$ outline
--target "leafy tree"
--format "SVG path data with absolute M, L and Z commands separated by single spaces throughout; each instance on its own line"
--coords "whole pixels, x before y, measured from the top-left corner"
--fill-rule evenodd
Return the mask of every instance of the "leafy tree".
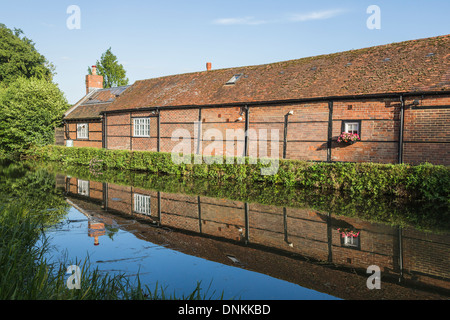
M 63 94 L 52 80 L 55 73 L 53 65 L 42 55 L 37 51 L 33 42 L 23 34 L 22 30 L 18 29 L 12 30 L 0 23 L 0 159 L 24 151 L 32 145 L 43 145 L 53 143 L 54 139 L 54 129 L 69 106 Z
M 7 85 L 19 77 L 23 77 L 27 78 L 34 77 L 51 81 L 54 75 L 54 66 L 46 60 L 46 58 L 37 51 L 33 42 L 23 35 L 23 31 L 20 29 L 11 30 L 4 25 L 0 23 L 0 83 Z
M 106 88 L 128 85 L 129 80 L 126 76 L 126 72 L 122 64 L 119 64 L 116 56 L 112 52 L 110 47 L 106 52 L 102 54 L 101 59 L 96 61 L 96 66 L 98 70 L 98 74 L 103 76 L 103 87 Z M 92 69 L 88 66 L 88 73 L 92 75 Z
M 23 78 L 19 78 L 7 87 L 0 88 L 0 147 L 6 154 L 22 152 L 27 149 L 32 145 L 44 145 L 54 143 L 54 128 L 61 119 L 63 114 L 68 108 L 68 103 L 63 94 L 55 84 L 46 80 L 33 77 L 29 79 Z

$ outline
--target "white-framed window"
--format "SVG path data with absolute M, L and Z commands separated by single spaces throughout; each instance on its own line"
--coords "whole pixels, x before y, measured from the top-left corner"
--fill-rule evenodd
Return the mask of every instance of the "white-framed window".
M 360 123 L 358 122 L 345 122 L 344 125 L 344 132 L 349 133 L 358 134 L 359 136 L 360 132 Z
M 150 137 L 150 118 L 134 118 L 133 125 L 134 123 L 134 128 L 133 135 L 136 137 Z
M 150 196 L 138 194 L 139 193 L 134 193 L 134 212 L 140 213 L 142 214 L 149 215 L 151 214 L 150 203 Z
M 78 194 L 84 196 L 89 196 L 89 181 L 79 179 L 78 182 Z
M 88 139 L 89 130 L 89 126 L 88 123 L 78 123 L 77 126 L 77 139 Z

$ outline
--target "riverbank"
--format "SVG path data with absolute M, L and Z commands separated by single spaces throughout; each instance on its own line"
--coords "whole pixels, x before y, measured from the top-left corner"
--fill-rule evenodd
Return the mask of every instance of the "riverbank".
M 179 295 L 165 293 L 163 288 L 142 286 L 138 279 L 134 284 L 123 274 L 110 275 L 101 273 L 98 269 L 91 268 L 89 260 L 77 261 L 76 265 L 80 266 L 80 289 L 68 289 L 69 276 L 66 271 L 66 267 L 76 262 L 64 261 L 57 263 L 49 263 L 45 257 L 49 249 L 45 237 L 43 238 L 42 231 L 46 224 L 42 217 L 45 213 L 26 209 L 18 198 L 16 201 L 7 202 L 1 200 L 0 211 L 0 264 L 3 270 L 0 274 L 0 299 L 5 300 L 179 300 L 197 300 L 212 299 L 201 289 L 199 282 L 190 295 Z
M 203 157 L 200 161 L 197 155 L 184 155 L 184 163 L 175 163 L 170 153 L 143 151 L 111 150 L 92 148 L 71 148 L 50 145 L 31 149 L 24 155 L 28 159 L 36 159 L 61 163 L 65 165 L 79 165 L 88 167 L 92 170 L 112 169 L 144 172 L 206 179 L 213 182 L 230 181 L 238 183 L 288 186 L 300 188 L 311 188 L 324 191 L 343 191 L 349 194 L 363 196 L 367 195 L 374 196 L 383 195 L 416 199 L 448 201 L 450 193 L 450 167 L 427 164 L 415 166 L 402 164 L 350 163 L 335 162 L 331 163 L 277 159 L 271 162 L 264 162 L 264 160 L 247 158 Z M 264 176 L 260 171 L 269 168 L 273 169 L 276 162 L 276 171 Z
M 197 299 L 201 300 L 209 298 L 198 284 L 189 295 L 178 295 L 165 293 L 161 286 L 151 288 L 141 285 L 138 281 L 132 282 L 124 274 L 105 274 L 96 269 L 92 268 L 88 258 L 78 261 L 83 257 L 77 257 L 77 261 L 65 260 L 51 263 L 46 258 L 51 250 L 45 231 L 61 222 L 67 214 L 70 207 L 60 192 L 55 189 L 55 176 L 44 170 L 29 171 L 20 163 L 10 163 L 4 167 L 0 163 L 0 263 L 2 271 L 0 275 L 0 299 L 5 300 L 157 300 L 164 299 L 175 300 Z M 78 265 L 81 269 L 80 289 L 70 290 L 67 283 L 69 276 L 66 271 L 69 265 Z
M 234 217 L 236 208 L 240 208 L 240 213 L 244 215 L 244 207 L 242 203 L 226 200 L 229 197 L 233 199 L 242 198 L 245 202 L 252 201 L 256 203 L 248 203 L 247 209 L 249 220 L 249 231 L 251 243 L 260 243 L 261 238 L 257 236 L 261 230 L 269 230 L 273 232 L 263 232 L 270 239 L 278 233 L 279 244 L 285 249 L 283 238 L 283 224 L 290 241 L 294 241 L 294 247 L 287 247 L 288 250 L 304 250 L 308 246 L 301 246 L 297 241 L 301 243 L 310 238 L 314 243 L 319 239 L 332 239 L 327 237 L 329 230 L 333 230 L 344 221 L 353 225 L 358 228 L 362 227 L 364 252 L 367 253 L 366 249 L 372 248 L 369 244 L 371 238 L 381 230 L 391 230 L 395 232 L 387 232 L 387 236 L 393 238 L 388 243 L 395 243 L 397 231 L 402 230 L 408 231 L 402 227 L 390 229 L 377 223 L 373 229 L 368 228 L 367 222 L 356 219 L 341 217 L 332 214 L 322 215 L 314 209 L 310 210 L 297 210 L 288 206 L 307 205 L 311 203 L 327 212 L 356 213 L 359 217 L 362 212 L 368 213 L 371 217 L 375 217 L 377 221 L 393 218 L 397 227 L 397 222 L 409 224 L 415 218 L 403 216 L 392 203 L 384 203 L 378 199 L 368 203 L 362 203 L 355 199 L 344 199 L 340 196 L 334 197 L 332 195 L 326 196 L 319 192 L 309 192 L 295 188 L 289 188 L 277 186 L 273 186 L 264 189 L 254 185 L 244 190 L 241 185 L 228 181 L 218 185 L 199 179 L 189 179 L 189 177 L 178 177 L 171 175 L 156 175 L 140 172 L 107 169 L 99 171 L 92 170 L 89 166 L 66 166 L 56 162 L 40 163 L 35 161 L 23 162 L 17 163 L 9 163 L 0 171 L 3 175 L 2 186 L 3 193 L 13 196 L 18 204 L 21 198 L 27 209 L 31 208 L 38 213 L 37 209 L 46 214 L 35 215 L 41 217 L 49 216 L 48 223 L 59 225 L 66 238 L 67 228 L 66 222 L 60 223 L 58 217 L 64 215 L 65 199 L 70 199 L 81 208 L 96 211 L 100 214 L 99 218 L 114 226 L 121 225 L 129 225 L 130 231 L 153 242 L 158 239 L 164 240 L 158 244 L 166 244 L 169 236 L 173 236 L 175 249 L 180 250 L 180 245 L 184 244 L 189 248 L 198 246 L 193 245 L 199 239 L 198 235 L 187 232 L 187 236 L 191 238 L 179 243 L 175 242 L 181 240 L 175 229 L 171 229 L 171 221 L 176 222 L 182 217 L 188 220 L 196 217 L 197 209 L 194 204 L 202 197 L 201 216 L 207 224 L 202 223 L 200 229 L 207 233 L 212 231 L 220 233 L 217 222 L 222 220 L 212 219 L 211 214 L 216 213 L 218 206 L 227 210 L 232 210 L 232 214 L 219 214 L 218 217 Z M 170 227 L 157 228 L 144 217 L 138 218 L 133 212 L 132 192 L 150 196 L 153 218 L 157 218 L 157 211 L 161 212 L 164 225 Z M 448 221 L 445 217 L 448 211 L 442 211 L 442 218 L 430 219 L 430 210 L 418 211 L 418 219 L 424 219 L 427 224 L 434 220 L 437 224 Z M 88 195 L 79 195 L 77 187 L 79 180 L 88 181 L 89 190 Z M 138 223 L 131 223 L 126 213 L 130 213 L 133 218 L 150 228 L 141 233 L 137 227 Z M 249 255 L 241 253 L 242 245 L 237 245 L 238 253 L 231 249 L 226 252 L 241 259 Z M 75 230 L 79 240 L 79 224 L 76 216 L 71 216 L 71 229 Z M 340 239 L 335 237 L 333 242 L 338 246 L 333 246 L 333 257 L 339 257 Z M 100 199 L 104 199 L 98 191 L 102 192 L 107 197 L 105 201 L 109 204 L 111 210 L 104 211 L 103 203 L 96 201 Z M 113 236 L 107 227 L 107 236 L 100 240 L 103 248 Z M 122 214 L 117 215 L 118 210 L 124 210 L 124 223 L 118 222 L 117 218 L 122 217 Z M 305 225 L 321 225 L 319 229 L 310 226 L 310 232 L 306 232 Z M 423 236 L 429 240 L 439 236 L 434 233 Z M 130 199 L 129 206 L 124 208 L 122 199 Z M 56 290 L 67 291 L 64 281 L 61 281 L 62 287 Z M 130 246 L 132 253 L 139 252 L 134 244 Z M 205 199 L 203 195 L 218 197 L 221 199 Z M 69 241 L 75 243 L 74 247 L 82 245 L 83 241 Z M 220 263 L 230 260 L 220 250 L 220 256 L 226 260 Z M 128 190 L 128 194 L 117 194 L 118 190 Z M 163 191 L 157 195 L 152 191 L 146 191 L 149 189 Z M 287 207 L 284 211 L 274 207 L 273 205 Z M 331 249 L 326 242 L 322 242 L 323 248 Z M 321 270 L 320 264 L 315 266 L 304 266 L 309 269 L 317 267 Z M 228 234 L 229 228 L 224 224 L 222 229 Z M 255 252 L 253 246 L 248 247 L 249 253 Z M 120 237 L 114 236 L 114 247 Z M 292 266 L 287 262 L 286 268 L 292 271 Z M 268 256 L 264 256 L 263 261 L 266 266 Z M 348 250 L 348 254 L 355 252 L 353 249 L 341 249 Z M 175 221 L 169 218 L 174 215 L 178 218 Z M 99 257 L 94 255 L 92 261 L 97 261 Z M 382 286 L 387 288 L 386 277 Z M 245 263 L 252 262 L 254 258 L 249 258 Z M 323 274 L 332 277 L 328 270 Z M 211 253 L 215 250 L 201 250 L 205 252 Z M 119 255 L 122 259 L 125 253 L 121 251 Z M 377 238 L 376 242 L 378 247 L 381 238 Z M 98 205 L 98 211 L 90 205 Z M 82 233 L 81 238 L 86 237 L 87 233 Z M 86 220 L 83 231 L 88 227 Z M 273 261 L 280 262 L 280 256 Z M 280 275 L 286 275 L 290 273 L 280 272 Z M 324 227 L 324 222 L 328 224 L 328 229 Z M 206 279 L 202 279 L 202 283 L 207 283 Z M 234 184 L 238 189 L 231 189 Z M 193 193 L 189 197 L 186 192 Z M 105 260 L 105 257 L 100 257 L 101 261 Z M 318 237 L 321 233 L 325 238 Z M 287 219 L 282 219 L 284 213 Z M 302 272 L 294 272 L 298 274 L 305 274 Z M 211 225 L 214 229 L 207 229 Z M 64 267 L 70 263 L 63 263 Z M 274 270 L 281 270 L 277 266 Z M 294 264 L 298 267 L 299 261 Z M 347 277 L 345 283 L 349 284 Z M 364 279 L 361 284 L 366 284 Z M 350 267 L 355 268 L 354 263 Z M 164 277 L 158 278 L 164 281 Z M 72 247 L 69 251 L 74 252 Z M 87 208 L 82 206 L 88 204 Z M 270 219 L 265 221 L 264 217 Z M 183 223 L 181 225 L 191 226 Z M 390 295 L 392 290 L 388 289 Z M 55 208 L 62 208 L 56 211 Z M 8 240 L 9 236 L 3 239 Z M 313 219 L 315 215 L 318 219 Z M 427 226 L 422 226 L 427 230 Z M 180 233 L 185 235 L 185 231 Z M 151 253 L 149 257 L 154 257 Z M 157 261 L 153 261 L 152 266 Z M 183 263 L 183 268 L 187 267 Z M 120 270 L 116 265 L 116 270 Z M 111 260 L 115 257 L 111 256 Z M 322 292 L 328 291 L 318 290 Z

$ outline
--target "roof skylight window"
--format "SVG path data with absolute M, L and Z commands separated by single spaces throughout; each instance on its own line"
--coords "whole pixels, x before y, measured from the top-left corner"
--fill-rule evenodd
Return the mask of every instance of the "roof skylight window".
M 225 84 L 227 85 L 231 85 L 236 83 L 243 74 L 236 74 Z

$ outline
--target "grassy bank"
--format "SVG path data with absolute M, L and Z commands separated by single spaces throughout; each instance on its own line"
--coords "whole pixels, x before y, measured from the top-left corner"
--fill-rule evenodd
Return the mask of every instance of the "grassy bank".
M 171 153 L 164 153 L 141 151 L 110 150 L 91 148 L 70 148 L 58 146 L 47 146 L 29 150 L 26 157 L 48 161 L 54 161 L 67 165 L 79 165 L 88 167 L 94 170 L 111 169 L 126 170 L 200 178 L 215 182 L 226 181 L 249 184 L 277 185 L 302 188 L 311 188 L 326 191 L 336 190 L 343 191 L 349 194 L 362 196 L 366 195 L 375 196 L 385 195 L 401 197 L 412 197 L 416 199 L 448 201 L 450 193 L 450 168 L 445 166 L 436 166 L 429 164 L 425 164 L 417 166 L 365 163 L 333 163 L 311 162 L 292 160 L 278 160 L 276 173 L 269 175 L 261 175 L 261 169 L 275 166 L 273 163 L 269 164 L 249 158 L 238 158 L 228 159 L 221 157 L 204 157 L 200 164 L 195 164 L 198 160 L 195 155 L 186 156 L 187 163 L 174 164 Z
M 100 273 L 98 269 L 91 268 L 88 259 L 83 262 L 63 261 L 56 263 L 49 263 L 45 257 L 49 249 L 46 239 L 42 237 L 42 231 L 46 226 L 41 216 L 50 212 L 37 212 L 31 211 L 22 206 L 19 200 L 12 202 L 3 199 L 0 206 L 0 263 L 2 272 L 0 274 L 0 299 L 5 300 L 152 300 L 170 299 L 193 300 L 209 299 L 213 298 L 202 292 L 199 283 L 193 290 L 191 294 L 180 296 L 165 293 L 163 289 L 157 286 L 152 289 L 147 286 L 141 286 L 138 278 L 135 282 L 130 282 L 128 278 L 121 274 L 117 275 L 105 275 Z M 80 289 L 69 290 L 67 286 L 67 279 L 66 268 L 70 265 L 78 265 L 81 269 Z
M 30 170 L 21 162 L 0 162 L 0 300 L 49 300 L 70 299 L 81 300 L 156 299 L 198 299 L 213 298 L 213 295 L 206 292 L 198 285 L 193 285 L 192 292 L 187 295 L 178 296 L 174 293 L 168 294 L 162 287 L 149 288 L 121 274 L 106 275 L 91 267 L 88 259 L 77 261 L 65 261 L 49 262 L 46 257 L 52 254 L 49 244 L 45 235 L 45 231 L 64 220 L 70 207 L 59 190 L 55 189 L 55 175 L 44 169 Z M 78 265 L 82 269 L 81 290 L 68 290 L 67 285 L 67 279 L 66 270 L 69 265 Z

